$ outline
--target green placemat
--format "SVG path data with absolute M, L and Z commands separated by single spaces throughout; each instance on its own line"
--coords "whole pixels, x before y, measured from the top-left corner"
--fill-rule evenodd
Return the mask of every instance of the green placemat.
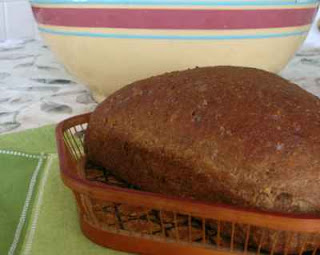
M 81 234 L 76 207 L 71 191 L 64 186 L 60 178 L 57 154 L 55 150 L 54 127 L 47 126 L 39 129 L 28 130 L 23 132 L 0 136 L 0 178 L 1 182 L 0 189 L 0 254 L 47 255 L 59 255 L 118 254 L 122 253 L 101 247 L 91 242 Z

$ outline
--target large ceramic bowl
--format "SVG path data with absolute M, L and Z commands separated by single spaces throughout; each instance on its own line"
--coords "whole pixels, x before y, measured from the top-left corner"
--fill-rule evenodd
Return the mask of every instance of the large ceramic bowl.
M 318 0 L 312 0 L 149 0 L 32 0 L 33 11 L 41 32 L 46 42 L 71 73 L 90 88 L 98 101 L 123 86 L 131 82 L 154 75 L 173 70 L 180 70 L 197 66 L 228 65 L 236 65 L 256 67 L 275 72 L 280 71 L 286 64 L 304 40 L 317 10 Z

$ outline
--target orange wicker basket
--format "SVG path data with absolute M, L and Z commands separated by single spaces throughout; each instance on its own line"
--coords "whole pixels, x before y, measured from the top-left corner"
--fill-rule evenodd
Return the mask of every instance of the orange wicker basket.
M 137 190 L 113 184 L 87 180 L 85 170 L 85 156 L 83 148 L 83 140 L 90 114 L 85 114 L 65 120 L 57 126 L 56 135 L 62 178 L 65 184 L 73 191 L 78 209 L 81 228 L 85 236 L 94 242 L 103 246 L 118 250 L 142 254 L 193 254 L 221 255 L 248 254 L 319 254 L 320 236 L 320 218 L 303 215 L 298 216 L 287 214 L 269 213 L 253 210 L 248 210 L 240 208 L 166 196 Z

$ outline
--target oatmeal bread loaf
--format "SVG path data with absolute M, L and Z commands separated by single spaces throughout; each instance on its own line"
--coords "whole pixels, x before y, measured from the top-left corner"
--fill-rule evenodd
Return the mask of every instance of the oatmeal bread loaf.
M 250 68 L 218 66 L 168 73 L 133 83 L 113 94 L 97 107 L 91 116 L 85 140 L 86 151 L 89 160 L 112 171 L 114 175 L 127 182 L 136 185 L 143 190 L 213 202 L 219 202 L 251 208 L 257 208 L 268 211 L 318 214 L 320 210 L 320 164 L 320 99 L 279 76 L 260 70 Z

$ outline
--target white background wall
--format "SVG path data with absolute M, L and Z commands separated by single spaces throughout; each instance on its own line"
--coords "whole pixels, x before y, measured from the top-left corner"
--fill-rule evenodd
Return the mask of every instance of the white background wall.
M 33 18 L 31 8 L 28 0 L 0 0 L 0 41 L 20 39 L 25 39 L 38 38 L 38 33 L 36 25 Z M 320 33 L 317 27 L 315 22 L 307 39 L 306 44 L 313 46 L 320 46 Z M 320 20 L 320 12 L 319 10 L 316 20 Z
M 34 38 L 37 34 L 37 29 L 33 18 L 31 9 L 30 4 L 27 0 L 0 0 L 0 41 L 11 39 L 25 39 Z
M 320 47 L 320 28 L 317 27 L 320 26 L 320 10 L 319 10 L 316 17 L 314 22 L 309 33 L 307 38 L 305 42 L 305 46 L 316 47 Z

